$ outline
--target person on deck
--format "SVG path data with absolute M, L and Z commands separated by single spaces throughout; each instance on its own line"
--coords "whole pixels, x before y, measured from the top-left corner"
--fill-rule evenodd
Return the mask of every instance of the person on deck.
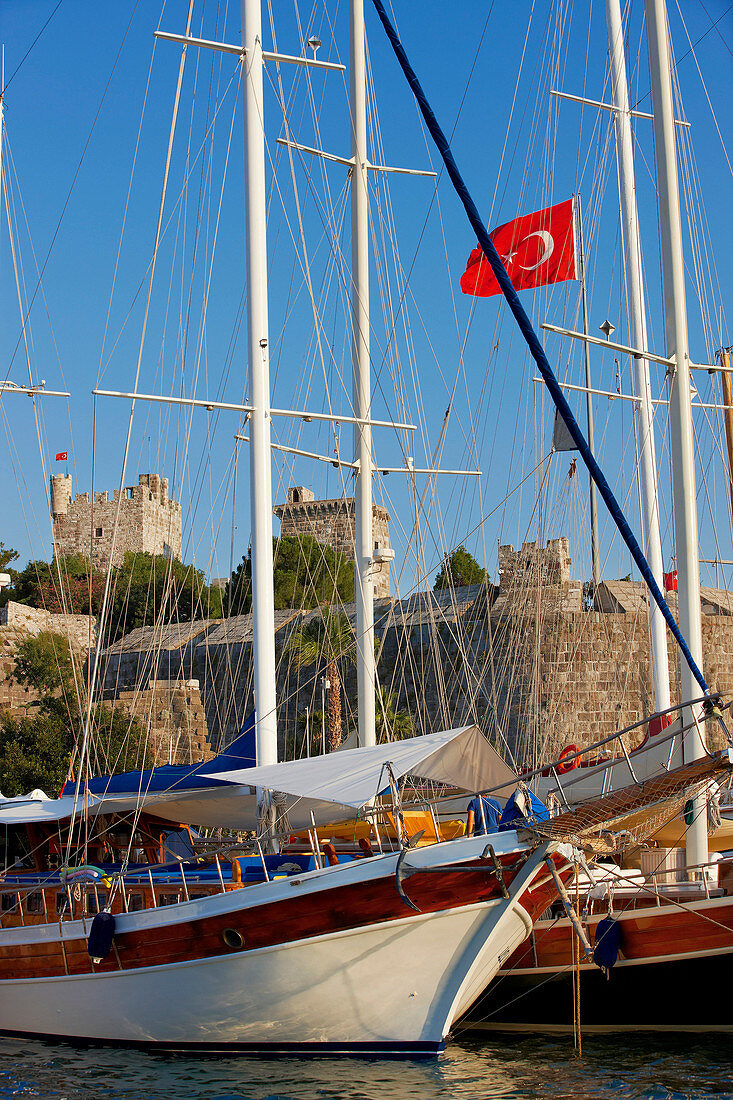
M 502 807 L 499 801 L 486 795 L 479 796 L 477 795 L 468 803 L 466 832 L 466 836 L 480 836 L 497 829 L 502 812 Z

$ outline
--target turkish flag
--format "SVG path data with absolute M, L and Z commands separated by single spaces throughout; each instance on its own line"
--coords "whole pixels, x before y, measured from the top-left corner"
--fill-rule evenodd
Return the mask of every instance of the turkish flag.
M 666 592 L 678 592 L 678 577 L 677 570 L 672 571 L 667 573 L 663 573 L 663 579 Z
M 66 461 L 68 458 L 68 452 L 64 451 L 56 454 L 55 459 L 57 461 Z
M 577 278 L 573 218 L 573 198 L 552 207 L 520 217 L 493 230 L 490 237 L 517 291 Z M 466 294 L 486 297 L 501 293 L 499 285 L 481 248 L 471 251 L 466 270 L 460 281 L 461 290 Z

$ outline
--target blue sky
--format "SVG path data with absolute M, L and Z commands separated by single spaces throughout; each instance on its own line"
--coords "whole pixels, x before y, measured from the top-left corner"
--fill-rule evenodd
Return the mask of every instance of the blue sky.
M 41 453 L 32 403 L 19 395 L 2 398 L 2 538 L 26 559 L 51 552 L 45 481 L 57 451 L 69 450 L 75 492 L 96 490 L 118 487 L 129 405 L 99 398 L 94 419 L 93 388 L 133 388 L 180 49 L 152 39 L 155 28 L 182 32 L 187 3 L 97 5 L 85 0 L 4 0 L 0 20 L 5 51 L 7 144 L 5 154 L 25 310 L 32 377 L 73 397 L 38 401 Z M 373 236 L 390 258 L 373 262 L 374 415 L 417 423 L 414 443 L 385 431 L 376 433 L 377 462 L 398 467 L 408 452 L 424 467 L 438 444 L 446 408 L 452 406 L 439 460 L 443 468 L 482 469 L 483 479 L 440 477 L 438 507 L 431 486 L 399 475 L 376 479 L 375 495 L 390 511 L 403 593 L 432 572 L 444 550 L 464 541 L 495 574 L 497 541 L 519 543 L 536 535 L 570 537 L 575 576 L 590 575 L 585 475 L 568 481 L 569 456 L 546 462 L 551 421 L 528 359 L 502 301 L 461 297 L 456 284 L 475 241 L 448 181 L 391 175 L 373 196 Z M 551 88 L 600 100 L 608 97 L 604 5 L 463 3 L 451 19 L 443 2 L 394 5 L 402 38 L 481 212 L 491 226 L 581 192 L 587 242 L 591 332 L 608 316 L 625 340 L 615 155 L 608 114 L 550 97 Z M 241 122 L 236 58 L 189 50 L 141 370 L 140 391 L 241 401 L 246 397 Z M 284 134 L 276 70 L 267 76 L 271 359 L 274 406 L 349 411 L 350 372 L 345 277 L 350 255 L 344 169 L 296 156 L 293 169 L 275 138 Z M 733 10 L 725 0 L 693 0 L 669 10 L 683 109 L 692 126 L 688 169 L 693 230 L 685 222 L 692 357 L 700 363 L 733 338 L 725 312 L 733 290 L 733 176 L 721 138 L 732 134 Z M 236 508 L 231 507 L 237 414 L 188 413 L 140 404 L 135 414 L 126 485 L 148 469 L 168 476 L 185 512 L 184 555 L 212 576 L 225 575 L 246 550 L 249 535 L 247 455 L 240 452 Z M 372 129 L 375 162 L 439 170 L 438 161 L 370 3 L 365 4 L 375 104 Z M 348 155 L 348 111 L 344 76 L 315 74 L 308 90 L 301 69 L 283 68 L 281 80 L 293 139 Z M 720 458 L 719 414 L 695 413 L 699 445 L 699 506 L 702 556 L 733 559 L 728 503 Z M 651 123 L 637 121 L 637 165 L 652 348 L 664 351 Z M 277 6 L 277 49 L 299 55 L 302 34 L 321 37 L 320 59 L 348 61 L 346 3 Z M 601 398 L 595 406 L 600 457 L 638 530 L 630 404 Z M 0 234 L 2 376 L 24 384 L 28 377 L 5 213 Z M 283 500 L 288 484 L 310 485 L 318 496 L 339 496 L 344 486 L 342 470 L 279 457 L 274 462 L 275 499 Z M 350 458 L 350 431 L 276 420 L 277 440 L 286 445 Z M 522 293 L 533 319 L 577 328 L 578 285 Z M 628 43 L 632 99 L 640 110 L 649 110 L 642 4 L 635 0 L 630 11 Z M 233 43 L 239 39 L 239 6 L 206 3 L 194 7 L 193 33 Z M 594 386 L 629 393 L 629 365 L 602 351 L 593 355 Z M 562 379 L 580 383 L 580 347 L 548 337 L 546 350 Z M 623 576 L 631 567 L 602 515 L 604 575 Z M 416 498 L 423 498 L 424 555 L 416 560 L 411 532 Z M 300 218 L 320 321 L 320 350 L 305 280 Z M 673 562 L 668 491 L 662 488 L 665 563 Z M 664 409 L 660 405 L 658 449 L 661 477 L 668 477 Z M 695 381 L 702 400 L 711 400 L 711 379 L 701 374 Z M 696 262 L 705 288 L 704 310 L 697 303 Z M 338 223 L 339 252 L 325 228 Z M 654 372 L 653 387 L 662 396 L 662 377 Z M 265 44 L 274 45 L 265 12 Z

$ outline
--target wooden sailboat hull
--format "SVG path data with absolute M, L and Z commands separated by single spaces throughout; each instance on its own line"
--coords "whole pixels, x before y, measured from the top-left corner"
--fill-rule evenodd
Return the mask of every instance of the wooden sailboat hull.
M 597 967 L 581 968 L 580 1016 L 582 1031 L 589 1033 L 606 1033 L 630 1031 L 687 1032 L 733 1032 L 733 1016 L 726 1008 L 726 1000 L 711 996 L 699 996 L 691 992 L 699 986 L 707 990 L 727 988 L 733 975 L 733 948 L 714 954 L 688 954 L 662 960 L 618 963 L 608 979 Z M 495 994 L 487 998 L 467 1024 L 468 1029 L 523 1033 L 570 1033 L 573 1028 L 573 980 L 571 971 L 567 970 L 548 979 L 548 974 L 532 974 L 496 979 Z
M 733 1030 L 733 1015 L 721 1007 L 720 999 L 688 995 L 691 989 L 722 987 L 733 973 L 733 897 L 720 897 L 685 903 L 684 908 L 671 904 L 649 906 L 615 913 L 621 924 L 621 953 L 608 978 L 593 962 L 580 964 L 581 1026 L 603 1030 L 645 1029 L 650 1030 Z M 527 1031 L 552 1031 L 573 1027 L 573 934 L 567 921 L 537 921 L 531 939 L 519 947 L 494 984 L 471 1012 L 472 1021 L 486 1029 Z M 603 913 L 589 919 L 589 937 L 593 941 L 597 924 Z
M 480 857 L 486 838 L 459 841 L 409 853 L 410 866 L 417 869 L 403 885 L 421 911 L 416 913 L 401 899 L 395 884 L 396 856 L 387 856 L 118 918 L 112 953 L 95 968 L 86 950 L 88 919 L 0 930 L 0 1031 L 7 1033 L 182 1048 L 287 1051 L 433 1053 L 439 1050 L 454 1020 L 467 1009 L 531 930 L 532 913 L 547 902 L 547 884 L 527 893 L 534 880 L 544 877 L 545 844 L 532 852 L 510 833 L 499 843 L 511 894 L 506 900 L 486 865 L 467 872 L 454 869 Z M 242 947 L 233 951 L 223 940 L 227 930 L 240 932 Z

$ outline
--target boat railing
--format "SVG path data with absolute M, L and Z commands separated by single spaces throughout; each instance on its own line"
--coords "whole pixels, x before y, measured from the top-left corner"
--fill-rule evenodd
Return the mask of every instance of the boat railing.
M 722 721 L 722 714 L 733 706 L 733 699 L 722 704 L 723 693 L 711 697 L 701 696 L 654 713 L 573 752 L 564 751 L 556 760 L 520 774 L 520 781 L 531 787 L 533 780 L 552 776 L 555 781 L 555 788 L 568 809 L 570 804 L 567 795 L 569 789 L 605 772 L 599 794 L 609 794 L 612 770 L 622 765 L 629 774 L 633 784 L 640 786 L 649 776 L 639 777 L 634 766 L 643 759 L 643 754 L 668 743 L 669 747 L 666 761 L 659 765 L 661 772 L 670 771 L 676 741 L 692 728 L 700 728 L 700 723 L 696 715 L 688 724 L 677 723 L 666 731 L 647 736 L 639 747 L 629 751 L 623 739 L 656 721 L 703 704 L 715 704 L 713 712 L 704 719 L 712 717 Z M 506 782 L 478 790 L 474 793 L 491 795 L 505 788 Z M 602 751 L 608 754 L 601 759 L 592 759 Z M 612 756 L 609 751 L 616 744 L 617 752 Z M 730 737 L 724 725 L 726 736 Z

